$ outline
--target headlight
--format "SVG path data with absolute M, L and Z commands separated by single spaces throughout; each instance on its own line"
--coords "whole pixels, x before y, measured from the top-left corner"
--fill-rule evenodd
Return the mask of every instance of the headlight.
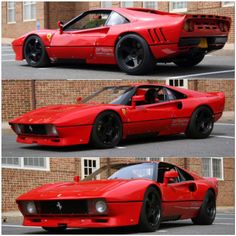
M 53 125 L 46 125 L 46 129 L 48 137 L 49 136 L 58 136 L 58 133 L 55 126 Z
M 19 204 L 19 208 L 21 211 L 23 215 L 30 215 L 37 214 L 37 211 L 36 206 L 34 202 L 35 201 L 22 201 L 17 204 Z
M 13 124 L 11 125 L 13 130 L 14 130 L 17 135 L 18 133 L 18 135 L 22 133 L 21 129 L 21 125 L 17 124 Z
M 100 200 L 96 202 L 95 207 L 97 212 L 99 213 L 103 213 L 107 211 L 107 206 L 105 202 L 106 201 Z

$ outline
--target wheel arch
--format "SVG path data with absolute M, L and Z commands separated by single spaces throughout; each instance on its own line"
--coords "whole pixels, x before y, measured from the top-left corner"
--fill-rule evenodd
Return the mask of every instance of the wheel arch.
M 98 113 L 95 117 L 93 121 L 93 126 L 98 116 L 105 112 L 113 112 L 114 113 L 119 117 L 122 124 L 122 128 L 123 126 L 123 120 L 120 114 L 116 111 L 112 109 L 106 109 L 108 110 L 103 110 Z
M 211 187 L 207 189 L 206 193 L 209 191 L 211 191 L 214 195 L 216 198 L 216 193 L 214 188 Z
M 205 107 L 209 109 L 210 109 L 210 110 L 214 116 L 214 111 L 212 107 L 208 104 L 201 104 L 199 105 L 192 111 L 191 116 L 192 118 L 193 113 L 198 109 L 201 107 Z
M 146 192 L 148 188 L 152 187 L 156 189 L 158 192 L 161 200 L 162 202 L 162 193 L 160 189 L 157 185 L 153 184 L 152 184 L 147 187 L 145 192 Z M 144 192 L 144 194 L 145 194 L 145 193 Z

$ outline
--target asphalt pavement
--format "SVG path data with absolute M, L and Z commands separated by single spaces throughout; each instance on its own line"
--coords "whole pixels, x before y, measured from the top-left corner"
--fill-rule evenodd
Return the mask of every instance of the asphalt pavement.
M 164 222 L 162 223 L 158 231 L 150 233 L 141 233 L 133 228 L 124 228 L 102 229 L 68 229 L 62 234 L 99 234 L 103 235 L 108 234 L 134 234 L 157 235 L 223 235 L 221 234 L 228 235 L 235 235 L 235 217 L 234 213 L 225 213 L 217 213 L 216 218 L 213 225 L 193 225 L 191 220 L 187 220 Z M 6 223 L 2 223 L 2 234 L 4 235 L 9 234 L 13 235 L 26 234 L 46 234 L 48 233 L 39 227 L 27 227 L 23 226 L 19 223 L 12 224 Z
M 54 64 L 48 67 L 42 68 L 33 68 L 27 65 L 26 61 L 15 61 L 15 55 L 10 45 L 2 45 L 2 78 L 6 80 L 43 79 L 54 79 L 61 80 L 65 79 L 72 80 L 101 80 L 105 79 L 112 80 L 123 80 L 128 79 L 143 80 L 144 76 L 130 76 L 120 71 L 117 66 L 101 65 L 81 65 L 70 63 L 66 63 Z M 225 53 L 226 50 L 221 50 L 218 52 L 207 55 L 203 61 L 197 66 L 193 68 L 179 68 L 172 63 L 164 64 L 157 64 L 156 69 L 149 75 L 145 76 L 145 79 L 150 80 L 165 79 L 174 77 L 175 78 L 202 79 L 234 79 L 234 66 L 235 64 L 234 51 L 230 49 L 230 53 Z
M 184 134 L 171 136 L 159 137 L 152 136 L 138 137 L 122 141 L 116 148 L 108 149 L 96 149 L 90 145 L 82 145 L 66 147 L 50 147 L 17 143 L 15 142 L 16 136 L 10 129 L 4 129 L 2 133 L 2 157 L 21 157 L 19 156 L 27 157 L 90 157 L 94 156 L 113 157 L 128 157 L 132 156 L 139 157 L 191 157 L 208 157 L 212 156 L 217 157 L 234 157 L 235 137 L 234 132 L 235 126 L 233 121 L 223 123 L 217 122 L 210 137 L 206 139 L 187 139 Z

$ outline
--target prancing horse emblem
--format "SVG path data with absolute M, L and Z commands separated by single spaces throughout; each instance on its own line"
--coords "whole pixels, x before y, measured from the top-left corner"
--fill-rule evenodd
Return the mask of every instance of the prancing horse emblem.
M 60 202 L 57 202 L 56 206 L 61 212 L 62 206 Z

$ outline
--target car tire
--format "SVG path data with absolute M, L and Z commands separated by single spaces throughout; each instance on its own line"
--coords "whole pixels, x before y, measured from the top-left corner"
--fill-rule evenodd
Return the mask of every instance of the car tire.
M 204 106 L 201 106 L 194 111 L 190 120 L 186 133 L 185 133 L 187 137 L 196 139 L 200 139 L 207 138 L 211 133 L 213 129 L 214 125 L 214 120 L 212 111 L 208 107 Z
M 64 226 L 60 226 L 62 227 L 42 227 L 44 230 L 48 232 L 53 234 L 58 233 L 63 233 L 66 229 L 66 227 Z
M 120 69 L 128 74 L 133 75 L 140 75 L 145 74 L 149 72 L 153 69 L 155 65 L 155 61 L 148 45 L 146 41 L 141 37 L 135 34 L 128 34 L 120 38 L 116 45 L 115 52 L 116 60 L 118 65 Z
M 210 225 L 214 222 L 216 213 L 216 200 L 215 195 L 212 190 L 208 190 L 205 197 L 202 205 L 197 216 L 198 217 L 192 218 L 192 222 L 195 224 L 202 225 Z
M 144 198 L 140 216 L 139 223 L 139 230 L 143 232 L 152 232 L 156 231 L 159 227 L 161 222 L 161 201 L 159 193 L 157 189 L 153 187 L 149 187 L 146 192 Z
M 111 148 L 117 146 L 120 141 L 121 141 L 122 137 L 122 122 L 119 116 L 119 115 L 112 111 L 105 111 L 98 115 L 94 123 L 91 136 L 91 141 L 94 146 L 98 148 Z
M 178 58 L 173 61 L 177 66 L 182 67 L 192 67 L 198 64 L 204 59 L 205 55 L 205 53 L 201 53 L 194 55 L 190 55 L 183 57 Z
M 27 39 L 24 46 L 24 56 L 28 64 L 33 67 L 41 67 L 48 66 L 50 63 L 50 61 L 44 46 L 43 42 L 40 37 L 36 36 L 37 35 L 33 35 L 28 38 Z

